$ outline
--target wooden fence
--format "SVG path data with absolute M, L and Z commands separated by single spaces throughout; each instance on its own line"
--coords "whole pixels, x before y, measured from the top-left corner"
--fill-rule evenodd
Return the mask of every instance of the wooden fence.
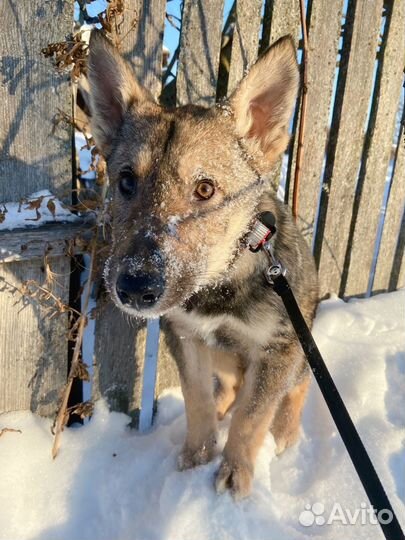
M 405 47 L 405 0 L 309 0 L 306 7 L 309 37 L 308 102 L 303 169 L 299 198 L 299 226 L 313 249 L 319 269 L 323 294 L 334 291 L 345 297 L 392 290 L 405 285 L 404 245 L 405 153 L 403 126 L 398 130 Z M 54 122 L 58 114 L 72 115 L 73 95 L 68 76 L 56 73 L 51 63 L 39 54 L 48 43 L 63 41 L 72 30 L 73 0 L 60 0 L 56 2 L 4 0 L 0 4 L 1 31 L 0 36 L 0 203 L 15 202 L 45 187 L 65 202 L 71 202 L 72 187 L 76 187 L 72 127 L 64 122 Z M 45 415 L 54 414 L 67 373 L 70 355 L 67 313 L 54 316 L 37 300 L 43 286 L 65 303 L 78 307 L 78 267 L 66 251 L 66 241 L 76 236 L 79 225 L 46 225 L 35 231 L 17 230 L 0 232 L 0 412 L 27 408 Z M 300 46 L 299 0 L 236 0 L 223 32 L 224 0 L 183 0 L 180 47 L 175 53 L 178 58 L 176 77 L 163 90 L 163 100 L 181 105 L 190 102 L 211 106 L 218 96 L 230 93 L 262 49 L 289 32 Z M 109 303 L 97 311 L 94 354 L 95 372 L 93 387 L 94 398 L 105 396 L 113 408 L 136 415 L 140 408 L 146 329 L 142 322 L 131 323 Z M 165 0 L 125 0 L 124 22 L 120 27 L 124 55 L 132 62 L 140 80 L 158 97 L 162 90 L 162 39 L 167 5 Z M 161 332 L 157 391 L 176 382 L 176 371 Z M 286 204 L 290 199 L 297 141 L 294 133 L 288 154 L 285 187 Z M 35 294 L 21 294 L 28 279 L 37 287 Z M 297 107 L 293 124 L 295 133 L 301 110 Z M 382 206 L 386 207 L 382 231 L 380 226 Z M 0 215 L 6 216 L 7 206 L 0 205 Z

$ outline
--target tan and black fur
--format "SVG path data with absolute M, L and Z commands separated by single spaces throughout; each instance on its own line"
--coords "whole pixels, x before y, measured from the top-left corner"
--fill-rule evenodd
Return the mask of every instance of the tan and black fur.
M 162 316 L 170 333 L 186 405 L 187 437 L 179 459 L 180 470 L 209 462 L 215 454 L 218 422 L 233 405 L 231 425 L 215 485 L 219 493 L 229 488 L 237 499 L 250 493 L 256 455 L 269 428 L 275 437 L 278 453 L 293 444 L 298 437 L 301 412 L 309 383 L 309 374 L 303 354 L 281 301 L 268 285 L 262 273 L 269 263 L 263 253 L 253 254 L 245 246 L 245 239 L 255 215 L 264 209 L 273 212 L 277 219 L 276 255 L 288 269 L 289 280 L 308 324 L 312 323 L 318 299 L 315 267 L 307 246 L 291 219 L 290 212 L 269 190 L 268 173 L 288 144 L 287 128 L 297 94 L 298 76 L 294 47 L 290 38 L 280 39 L 251 69 L 227 104 L 209 109 L 190 105 L 173 110 L 162 109 L 136 80 L 129 67 L 105 38 L 94 32 L 90 43 L 89 76 L 91 90 L 92 128 L 96 142 L 107 161 L 109 177 L 113 187 L 113 247 L 105 271 L 105 281 L 115 303 L 130 315 L 142 317 Z

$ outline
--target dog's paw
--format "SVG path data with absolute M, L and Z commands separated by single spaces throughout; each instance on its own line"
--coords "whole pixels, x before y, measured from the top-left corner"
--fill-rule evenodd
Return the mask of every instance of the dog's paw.
M 215 455 L 216 445 L 216 436 L 215 433 L 197 448 L 189 446 L 186 442 L 178 457 L 178 469 L 181 471 L 209 463 Z
M 292 430 L 282 434 L 281 436 L 275 437 L 276 448 L 275 453 L 278 456 L 282 454 L 286 450 L 290 447 L 296 444 L 299 438 L 300 434 L 299 428 L 295 430 Z
M 253 467 L 249 462 L 234 460 L 236 461 L 229 461 L 225 456 L 216 475 L 215 483 L 216 491 L 219 493 L 224 493 L 228 488 L 235 500 L 239 500 L 248 496 L 251 492 L 253 477 Z

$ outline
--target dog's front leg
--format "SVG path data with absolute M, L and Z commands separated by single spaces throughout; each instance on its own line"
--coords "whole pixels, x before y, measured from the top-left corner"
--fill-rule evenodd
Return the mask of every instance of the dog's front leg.
M 178 364 L 183 395 L 185 402 L 187 425 L 187 432 L 185 444 L 179 456 L 178 465 L 180 470 L 186 469 L 209 462 L 213 458 L 215 450 L 217 437 L 217 424 L 216 405 L 214 399 L 212 365 L 212 358 L 209 349 L 197 340 L 192 339 L 182 341 L 182 355 Z
M 281 345 L 272 347 L 271 352 L 263 352 L 252 358 L 245 374 L 245 380 L 237 400 L 237 407 L 233 415 L 228 437 L 223 453 L 223 459 L 216 477 L 216 490 L 221 493 L 229 488 L 235 499 L 240 499 L 250 494 L 254 470 L 255 459 L 270 425 L 280 400 L 284 396 L 290 385 L 294 375 L 294 364 L 292 347 Z

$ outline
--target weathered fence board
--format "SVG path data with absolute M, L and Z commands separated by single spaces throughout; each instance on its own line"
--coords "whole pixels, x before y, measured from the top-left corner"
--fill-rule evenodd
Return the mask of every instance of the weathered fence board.
M 401 90 L 405 60 L 405 2 L 394 2 L 387 5 L 386 36 L 382 43 L 376 81 L 376 93 L 372 107 L 369 132 L 366 137 L 366 151 L 363 155 L 360 171 L 359 182 L 361 189 L 357 189 L 355 204 L 359 208 L 353 217 L 354 225 L 354 233 L 347 246 L 348 256 L 344 273 L 348 272 L 346 283 L 342 284 L 344 288 L 343 292 L 347 296 L 362 295 L 367 291 L 381 207 L 389 163 L 392 158 L 392 149 L 388 142 L 393 139 L 396 117 Z
M 15 410 L 31 410 L 42 415 L 50 415 L 55 412 L 59 399 L 59 392 L 66 381 L 67 373 L 67 334 L 68 330 L 66 314 L 51 316 L 53 311 L 49 311 L 34 298 L 24 297 L 15 290 L 28 280 L 33 280 L 40 286 L 49 288 L 45 273 L 36 261 L 25 261 L 0 265 L 1 320 L 0 325 L 0 412 Z M 53 294 L 61 299 L 67 305 L 69 301 L 69 286 L 70 266 L 66 268 L 66 258 L 57 258 L 50 261 L 52 271 L 57 274 L 52 290 Z
M 69 114 L 71 113 L 71 92 L 67 76 L 58 75 L 50 60 L 44 58 L 41 54 L 41 49 L 52 42 L 62 41 L 71 30 L 72 24 L 73 2 L 69 0 L 65 1 L 46 3 L 36 0 L 24 4 L 16 0 L 3 0 L 0 4 L 0 16 L 3 24 L 0 34 L 0 50 L 2 83 L 0 87 L 0 144 L 1 150 L 0 169 L 1 189 L 0 196 L 1 202 L 16 201 L 38 189 L 56 190 L 66 200 L 70 200 L 71 180 L 72 175 L 70 154 L 71 142 L 71 129 L 62 123 L 55 125 L 58 108 Z
M 265 9 L 264 13 L 262 35 L 260 47 L 261 52 L 280 38 L 286 35 L 292 35 L 296 47 L 298 47 L 300 32 L 301 32 L 300 11 L 299 2 L 293 2 L 289 3 L 282 0 L 270 0 L 265 2 Z M 277 190 L 279 186 L 281 177 L 282 160 L 280 159 L 271 172 L 270 184 L 273 189 Z M 290 152 L 294 144 L 294 138 L 293 135 L 287 152 Z M 298 114 L 298 107 L 294 115 L 294 124 L 297 124 Z
M 231 56 L 231 60 L 228 83 L 228 96 L 232 93 L 243 76 L 257 58 L 259 45 L 259 34 L 261 23 L 261 14 L 262 0 L 238 0 L 236 6 L 236 17 L 232 43 Z
M 318 263 L 322 295 L 331 291 L 339 292 L 349 234 L 353 203 L 363 143 L 364 129 L 368 111 L 378 38 L 381 25 L 382 0 L 371 2 L 367 0 L 359 0 L 349 4 L 346 20 L 343 49 L 335 105 L 327 154 L 325 173 L 325 186 L 321 198 L 320 221 L 315 242 L 315 255 Z
M 177 72 L 176 93 L 176 99 L 178 106 L 190 103 L 198 105 L 209 106 L 215 104 L 216 90 L 220 52 L 224 0 L 211 0 L 207 2 L 203 0 L 184 0 L 183 9 L 179 59 Z
M 138 414 L 140 403 L 141 379 L 141 369 L 143 361 L 142 354 L 145 336 L 144 325 L 134 320 L 131 324 L 127 317 L 108 299 L 99 299 L 96 319 L 94 356 L 95 366 L 95 376 L 93 386 L 93 399 L 104 397 L 111 408 L 116 411 L 126 412 L 133 416 Z M 141 343 L 136 339 L 140 332 Z
M 297 224 L 309 244 L 311 244 L 319 199 L 319 195 L 327 140 L 329 133 L 329 118 L 333 88 L 335 77 L 339 38 L 341 29 L 341 16 L 342 2 L 338 0 L 319 0 L 313 3 L 308 30 L 308 60 L 307 75 L 308 85 L 306 122 L 304 138 L 304 154 L 302 163 L 301 182 L 299 192 L 299 211 Z M 290 190 L 292 195 L 293 182 L 290 181 Z M 290 170 L 294 171 L 295 159 Z
M 125 0 L 124 18 L 119 30 L 118 40 L 120 49 L 125 58 L 132 64 L 139 79 L 150 91 L 156 99 L 161 93 L 162 75 L 163 31 L 164 27 L 166 0 L 160 0 Z
M 398 150 L 394 173 L 386 211 L 385 219 L 372 289 L 373 293 L 381 292 L 405 286 L 405 276 L 401 271 L 401 261 L 404 255 L 404 249 L 403 242 L 401 248 L 401 237 L 399 238 L 400 233 L 405 237 L 405 222 L 403 218 L 405 203 L 405 151 L 404 132 L 402 127 L 398 143 Z
M 263 42 L 262 47 L 270 45 L 280 38 L 288 34 L 292 36 L 297 47 L 301 30 L 300 15 L 300 9 L 299 2 L 287 2 L 284 0 L 271 0 L 269 8 L 270 14 L 268 18 L 267 24 L 270 24 L 270 30 L 263 29 Z M 268 43 L 266 36 L 268 36 Z
M 5 263 L 19 261 L 30 261 L 34 259 L 40 259 L 42 265 L 45 255 L 54 257 L 59 256 L 66 256 L 83 252 L 84 243 L 88 242 L 92 234 L 90 230 L 95 223 L 79 221 L 68 225 L 60 223 L 45 225 L 37 229 L 18 229 L 11 231 L 0 231 L 0 263 Z
M 392 269 L 390 282 L 388 291 L 394 290 L 405 287 L 405 217 L 403 217 L 402 225 L 399 240 L 399 248 L 397 253 L 398 257 L 393 261 L 397 266 L 394 265 Z
M 59 109 L 69 115 L 71 111 L 71 92 L 67 76 L 57 75 L 50 61 L 41 56 L 41 49 L 52 42 L 62 41 L 72 29 L 73 1 L 45 2 L 38 0 L 24 2 L 5 0 L 0 3 L 0 17 L 2 24 L 0 39 L 1 72 L 0 101 L 0 202 L 16 201 L 39 190 L 47 188 L 64 200 L 70 200 L 72 181 L 71 148 L 71 127 L 61 123 L 55 126 L 54 119 Z M 11 298 L 8 285 L 0 281 L 0 286 L 5 289 L 0 296 L 0 410 L 30 409 L 43 414 L 52 414 L 57 407 L 59 390 L 66 381 L 68 353 L 66 314 L 50 318 L 42 307 L 29 302 L 22 310 L 22 297 L 17 291 Z M 44 286 L 45 278 L 42 261 L 0 264 L 0 276 L 12 285 L 19 286 L 29 278 Z M 57 275 L 52 287 L 54 293 L 67 303 L 69 298 L 70 258 L 49 258 L 51 268 Z

